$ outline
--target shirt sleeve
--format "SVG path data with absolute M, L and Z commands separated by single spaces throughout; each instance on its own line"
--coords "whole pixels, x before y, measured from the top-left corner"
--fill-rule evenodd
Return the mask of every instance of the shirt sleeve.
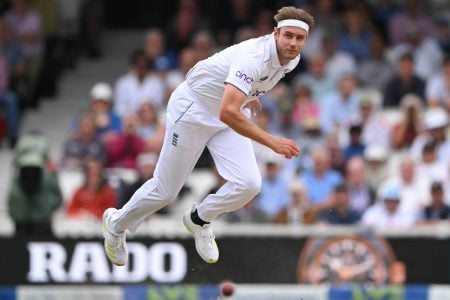
M 252 58 L 245 57 L 237 60 L 231 63 L 229 72 L 227 78 L 225 79 L 225 83 L 231 84 L 240 90 L 246 95 L 249 95 L 255 80 L 258 76 L 259 72 L 256 59 Z

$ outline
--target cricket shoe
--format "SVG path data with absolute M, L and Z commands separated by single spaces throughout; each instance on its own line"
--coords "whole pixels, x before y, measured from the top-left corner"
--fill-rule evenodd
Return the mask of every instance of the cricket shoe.
M 215 240 L 215 235 L 214 235 L 210 224 L 206 224 L 202 226 L 196 224 L 192 221 L 191 216 L 191 210 L 189 210 L 184 213 L 183 220 L 184 225 L 188 231 L 192 234 L 195 240 L 196 249 L 201 258 L 208 263 L 217 263 L 219 256 L 219 252 L 218 247 Z
M 128 259 L 128 250 L 126 244 L 126 238 L 125 233 L 119 234 L 112 232 L 109 227 L 111 217 L 118 211 L 114 208 L 108 208 L 103 215 L 103 227 L 104 245 L 105 251 L 109 259 L 113 264 L 118 266 L 122 266 L 126 264 Z

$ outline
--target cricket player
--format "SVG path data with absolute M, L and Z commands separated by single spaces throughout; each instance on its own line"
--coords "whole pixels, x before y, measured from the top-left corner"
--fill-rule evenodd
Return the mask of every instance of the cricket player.
M 208 263 L 218 262 L 219 252 L 211 226 L 211 222 L 223 213 L 238 210 L 259 193 L 261 185 L 261 178 L 252 146 L 251 140 L 258 142 L 289 159 L 299 155 L 300 149 L 292 139 L 273 136 L 261 129 L 250 120 L 250 113 L 254 113 L 262 107 L 258 99 L 277 84 L 285 75 L 296 67 L 300 59 L 300 54 L 305 45 L 310 28 L 314 23 L 313 17 L 304 10 L 294 7 L 282 7 L 274 17 L 277 24 L 271 34 L 248 40 L 229 47 L 198 63 L 189 71 L 184 82 L 178 86 L 169 99 L 167 111 L 165 140 L 156 167 L 153 178 L 144 183 L 134 194 L 122 209 L 109 208 L 104 212 L 103 223 L 104 244 L 106 253 L 112 263 L 119 266 L 127 263 L 126 231 L 134 232 L 147 217 L 162 208 L 175 199 L 194 167 L 205 147 L 210 151 L 218 171 L 227 182 L 214 194 L 210 194 L 191 210 L 187 211 L 183 217 L 183 224 L 194 237 L 196 249 L 201 258 Z

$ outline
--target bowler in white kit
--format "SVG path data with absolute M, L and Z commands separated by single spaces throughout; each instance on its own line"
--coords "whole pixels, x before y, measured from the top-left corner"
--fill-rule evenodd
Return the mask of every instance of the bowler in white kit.
M 315 23 L 313 17 L 304 10 L 293 7 L 282 7 L 274 17 L 277 24 L 272 34 L 248 40 L 229 47 L 198 63 L 189 71 L 184 82 L 178 86 L 168 101 L 165 139 L 153 177 L 140 187 L 122 209 L 109 208 L 103 214 L 103 224 L 104 244 L 106 253 L 111 262 L 116 265 L 126 265 L 128 258 L 125 235 L 127 230 L 133 232 L 150 215 L 162 208 L 175 199 L 194 167 L 205 147 L 209 150 L 219 173 L 227 182 L 214 194 L 210 194 L 191 210 L 187 211 L 183 217 L 183 224 L 194 237 L 196 249 L 201 258 L 209 263 L 215 263 L 220 256 L 211 225 L 212 221 L 224 213 L 238 210 L 259 193 L 261 185 L 261 177 L 256 161 L 251 140 L 261 143 L 289 159 L 299 155 L 300 149 L 293 140 L 274 136 L 261 129 L 249 119 L 249 111 L 253 112 L 261 108 L 258 98 L 276 85 L 285 75 L 296 67 L 300 59 L 300 53 L 305 45 L 310 27 Z

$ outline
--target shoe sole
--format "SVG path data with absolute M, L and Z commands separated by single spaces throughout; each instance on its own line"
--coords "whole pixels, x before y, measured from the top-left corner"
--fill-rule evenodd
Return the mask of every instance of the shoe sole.
M 107 256 L 111 262 L 112 263 L 117 266 L 124 266 L 126 263 L 121 264 L 121 263 L 114 262 L 115 259 L 112 257 L 108 250 L 110 247 L 106 240 L 106 235 L 105 233 L 109 231 L 109 229 L 105 221 L 105 218 L 103 218 L 102 223 L 103 230 L 104 244 L 104 249 Z
M 197 253 L 198 253 L 203 260 L 209 264 L 213 264 L 217 262 L 219 260 L 214 260 L 206 258 L 201 255 L 195 239 L 195 237 L 192 230 L 189 225 L 188 225 L 186 220 L 186 216 L 183 216 L 183 223 L 188 232 L 194 237 L 195 245 Z M 217 248 L 217 243 L 216 246 Z

